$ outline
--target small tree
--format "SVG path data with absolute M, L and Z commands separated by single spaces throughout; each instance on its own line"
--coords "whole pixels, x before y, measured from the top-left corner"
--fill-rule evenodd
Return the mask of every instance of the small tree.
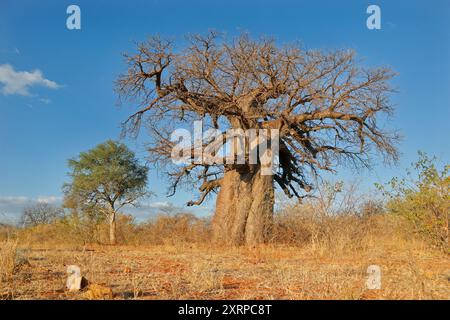
M 75 205 L 80 208 L 94 208 L 107 216 L 110 227 L 110 244 L 116 244 L 116 215 L 119 210 L 126 205 L 136 205 L 139 198 L 148 194 L 146 187 L 148 169 L 144 166 L 140 165 L 133 152 L 127 148 L 124 144 L 109 140 L 86 152 L 82 152 L 77 159 L 73 159 L 69 160 L 70 174 L 72 182 L 64 186 L 65 198 L 66 205 Z
M 419 160 L 413 166 L 413 171 L 408 171 L 408 177 L 404 179 L 393 178 L 386 187 L 379 185 L 378 186 L 388 197 L 387 209 L 392 213 L 401 216 L 411 223 L 414 232 L 422 235 L 434 245 L 448 251 L 449 237 L 450 197 L 450 165 L 446 163 L 441 170 L 436 166 L 436 158 L 430 158 L 424 152 L 419 152 Z
M 20 219 L 20 225 L 26 227 L 30 227 L 42 224 L 49 224 L 60 218 L 62 218 L 64 214 L 64 210 L 60 207 L 54 206 L 44 202 L 39 202 L 31 206 L 26 207 L 23 211 L 22 215 Z

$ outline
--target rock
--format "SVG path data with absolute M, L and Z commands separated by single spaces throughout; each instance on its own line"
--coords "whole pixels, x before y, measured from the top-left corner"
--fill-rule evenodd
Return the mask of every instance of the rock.
M 87 289 L 87 291 L 83 293 L 83 297 L 86 299 L 91 300 L 97 300 L 112 299 L 113 297 L 113 293 L 111 288 L 97 284 L 90 284 Z
M 81 290 L 82 289 L 87 286 L 88 282 L 85 278 L 81 276 L 81 272 L 79 267 L 75 265 L 69 265 L 67 268 L 67 273 L 68 277 L 66 282 L 66 286 L 68 290 L 72 292 Z

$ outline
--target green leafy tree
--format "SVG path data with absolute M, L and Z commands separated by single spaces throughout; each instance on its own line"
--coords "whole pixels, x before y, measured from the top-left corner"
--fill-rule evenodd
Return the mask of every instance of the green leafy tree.
M 118 211 L 126 205 L 137 205 L 139 199 L 149 194 L 146 188 L 148 168 L 142 165 L 140 165 L 133 152 L 127 148 L 124 144 L 109 140 L 86 152 L 80 153 L 77 159 L 69 159 L 70 175 L 72 181 L 64 186 L 65 198 L 65 205 L 69 207 L 83 208 L 85 210 L 92 210 L 93 208 L 107 217 L 110 227 L 110 244 L 116 244 L 116 216 Z
M 449 238 L 450 193 L 450 165 L 446 163 L 441 170 L 436 164 L 436 158 L 430 158 L 424 152 L 419 152 L 419 160 L 413 166 L 413 170 L 409 170 L 406 179 L 393 178 L 386 186 L 378 186 L 388 197 L 387 209 L 391 212 L 407 219 L 411 224 L 415 232 L 421 234 L 433 244 L 445 250 L 448 250 Z

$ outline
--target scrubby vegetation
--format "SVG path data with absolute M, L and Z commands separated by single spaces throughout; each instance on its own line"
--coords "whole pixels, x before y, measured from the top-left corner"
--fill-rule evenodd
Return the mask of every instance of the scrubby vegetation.
M 346 247 L 363 245 L 364 239 L 379 236 L 393 235 L 409 237 L 414 236 L 426 241 L 430 245 L 444 250 L 448 249 L 448 223 L 450 208 L 450 191 L 449 164 L 439 171 L 435 159 L 421 154 L 419 161 L 408 171 L 407 178 L 395 178 L 385 185 L 377 185 L 381 192 L 379 197 L 362 195 L 357 192 L 358 185 L 344 186 L 342 182 L 323 182 L 319 184 L 315 196 L 305 199 L 300 203 L 281 200 L 276 213 L 269 243 L 316 247 L 321 245 Z M 60 244 L 75 245 L 104 244 L 108 243 L 108 222 L 103 213 L 91 208 L 81 211 L 68 210 L 63 217 L 60 211 L 49 206 L 51 213 L 45 212 L 41 204 L 38 208 L 26 208 L 22 220 L 30 220 L 32 215 L 35 222 L 25 224 L 24 228 L 13 231 L 9 226 L 9 235 L 13 234 L 30 244 Z M 119 214 L 117 221 L 117 233 L 118 243 L 126 245 L 151 245 L 193 243 L 209 243 L 211 239 L 211 217 L 200 218 L 188 212 L 176 211 L 170 212 L 163 212 L 144 222 L 137 223 L 131 215 Z
M 137 223 L 131 215 L 119 214 L 117 220 L 117 246 L 109 246 L 109 228 L 107 218 L 94 210 L 78 211 L 67 211 L 64 216 L 44 223 L 28 224 L 18 229 L 6 225 L 1 228 L 0 273 L 1 277 L 0 294 L 4 297 L 77 298 L 82 296 L 68 295 L 64 290 L 64 265 L 75 263 L 80 265 L 90 278 L 105 285 L 115 286 L 115 298 L 303 298 L 308 299 L 327 298 L 360 299 L 372 298 L 413 299 L 449 298 L 448 287 L 449 272 L 448 267 L 449 165 L 438 166 L 436 159 L 422 155 L 405 179 L 397 178 L 380 187 L 380 197 L 359 195 L 358 186 L 339 182 L 321 182 L 314 197 L 304 199 L 302 203 L 279 201 L 270 238 L 267 244 L 248 247 L 221 247 L 211 244 L 211 222 L 209 217 L 201 218 L 186 212 L 162 213 L 144 222 Z M 380 264 L 383 274 L 383 289 L 376 291 L 367 291 L 364 286 L 365 270 L 369 264 Z M 26 252 L 30 263 L 18 269 L 20 252 Z M 28 215 L 32 211 L 29 207 L 24 214 Z
M 387 187 L 380 186 L 380 188 L 388 198 L 387 207 L 387 212 L 406 219 L 409 223 L 413 232 L 420 235 L 430 243 L 444 250 L 448 250 L 449 240 L 450 193 L 450 164 L 443 165 L 441 170 L 437 166 L 435 158 L 429 158 L 425 153 L 420 153 L 420 159 L 413 166 L 414 171 L 408 171 L 408 178 L 401 179 L 395 178 L 390 181 Z

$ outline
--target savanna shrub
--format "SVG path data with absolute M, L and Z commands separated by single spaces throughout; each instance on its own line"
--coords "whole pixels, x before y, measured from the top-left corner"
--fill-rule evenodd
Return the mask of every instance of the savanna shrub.
M 145 223 L 141 223 L 136 227 L 136 231 L 133 243 L 148 244 L 167 244 L 190 243 L 208 243 L 210 239 L 211 226 L 209 218 L 199 218 L 192 214 L 180 212 L 172 215 L 166 214 L 159 215 Z
M 413 231 L 423 237 L 433 245 L 448 251 L 448 244 L 449 240 L 448 227 L 450 211 L 450 164 L 444 165 L 442 169 L 438 169 L 436 162 L 436 158 L 430 158 L 425 153 L 419 152 L 419 159 L 407 173 L 407 178 L 402 179 L 394 178 L 389 182 L 387 186 L 380 186 L 389 199 L 387 203 L 387 207 L 388 211 L 403 218 L 408 221 Z

